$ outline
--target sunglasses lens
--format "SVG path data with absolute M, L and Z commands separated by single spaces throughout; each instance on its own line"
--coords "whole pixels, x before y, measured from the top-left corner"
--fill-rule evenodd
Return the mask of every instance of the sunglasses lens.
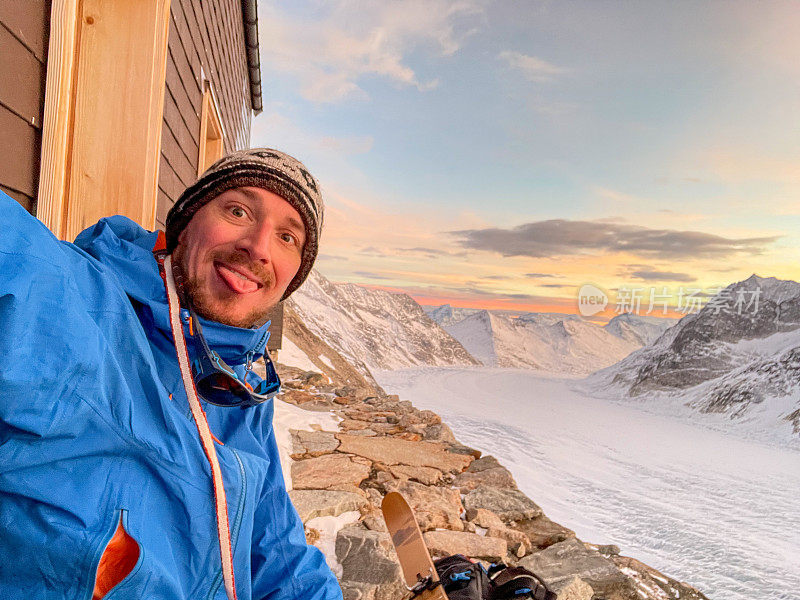
M 216 405 L 231 407 L 239 406 L 244 407 L 255 406 L 275 396 L 280 388 L 280 380 L 271 360 L 266 359 L 267 377 L 253 389 L 240 380 L 233 369 L 225 363 L 217 353 L 209 349 L 203 340 L 202 352 L 192 364 L 196 389 L 199 395 L 206 401 Z
M 206 400 L 214 404 L 225 406 L 238 406 L 250 399 L 250 392 L 237 380 L 221 372 L 216 372 L 206 376 L 196 382 L 197 392 Z
M 263 381 L 253 390 L 244 385 L 239 379 L 232 377 L 225 371 L 219 370 L 213 367 L 211 361 L 201 361 L 195 373 L 195 383 L 198 394 L 208 402 L 216 405 L 232 407 L 239 406 L 254 406 L 274 397 L 280 389 L 280 380 L 271 362 L 268 363 L 267 374 L 267 379 Z

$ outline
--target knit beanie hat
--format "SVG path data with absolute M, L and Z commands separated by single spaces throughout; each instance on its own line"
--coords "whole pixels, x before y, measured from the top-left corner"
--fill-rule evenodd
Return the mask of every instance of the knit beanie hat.
M 301 264 L 296 275 L 290 283 L 281 300 L 286 298 L 300 286 L 309 274 L 318 253 L 318 245 L 323 223 L 324 206 L 318 184 L 301 162 L 281 151 L 265 148 L 253 148 L 232 153 L 218 160 L 201 175 L 199 179 L 185 190 L 168 213 L 166 221 L 166 235 L 167 251 L 171 253 L 177 245 L 180 233 L 199 209 L 221 193 L 238 187 L 257 187 L 273 192 L 285 200 L 299 212 L 305 227 L 306 239 L 302 252 Z

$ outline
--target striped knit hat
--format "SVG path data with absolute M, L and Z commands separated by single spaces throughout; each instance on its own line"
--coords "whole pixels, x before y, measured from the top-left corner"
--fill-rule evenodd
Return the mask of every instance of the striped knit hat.
M 290 283 L 282 299 L 285 299 L 301 285 L 308 275 L 316 258 L 323 221 L 324 205 L 318 184 L 300 161 L 278 150 L 263 148 L 253 148 L 232 153 L 220 159 L 207 169 L 198 180 L 184 191 L 169 212 L 166 221 L 166 233 L 167 251 L 171 253 L 177 245 L 179 235 L 197 211 L 214 198 L 227 190 L 242 187 L 256 187 L 270 191 L 280 196 L 298 211 L 305 226 L 306 239 L 298 272 Z

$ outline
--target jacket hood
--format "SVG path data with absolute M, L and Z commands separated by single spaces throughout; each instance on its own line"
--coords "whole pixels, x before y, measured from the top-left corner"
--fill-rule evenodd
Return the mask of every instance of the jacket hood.
M 129 297 L 148 309 L 155 327 L 171 338 L 172 334 L 169 318 L 169 309 L 165 287 L 152 251 L 157 241 L 159 232 L 149 232 L 127 217 L 113 216 L 104 218 L 78 235 L 74 244 L 109 268 Z M 263 355 L 269 335 L 269 322 L 256 329 L 237 328 L 201 318 L 204 336 L 208 344 L 230 365 L 246 363 L 249 353 L 254 360 Z M 181 314 L 184 319 L 188 318 L 188 311 L 182 307 Z

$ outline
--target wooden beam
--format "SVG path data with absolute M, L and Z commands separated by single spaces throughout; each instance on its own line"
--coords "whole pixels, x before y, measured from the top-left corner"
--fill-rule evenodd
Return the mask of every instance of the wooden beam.
M 147 228 L 155 227 L 162 120 L 163 114 L 170 0 L 135 1 L 127 0 L 53 0 L 52 28 L 46 90 L 39 216 L 59 237 L 70 239 L 103 216 L 122 213 Z
M 73 105 L 74 72 L 78 24 L 78 0 L 52 0 L 51 13 L 51 26 L 48 53 L 40 174 L 37 207 L 37 217 L 59 237 L 63 237 L 61 229 L 62 216 L 67 192 L 67 174 L 71 144 L 71 121 Z
M 68 203 L 64 216 L 64 231 L 69 239 L 101 217 L 113 214 L 122 214 L 153 230 L 155 222 L 169 20 L 169 0 L 154 0 L 150 2 L 132 2 L 124 0 L 83 0 L 81 7 L 81 31 L 78 44 L 79 59 L 76 73 L 74 121 Z

